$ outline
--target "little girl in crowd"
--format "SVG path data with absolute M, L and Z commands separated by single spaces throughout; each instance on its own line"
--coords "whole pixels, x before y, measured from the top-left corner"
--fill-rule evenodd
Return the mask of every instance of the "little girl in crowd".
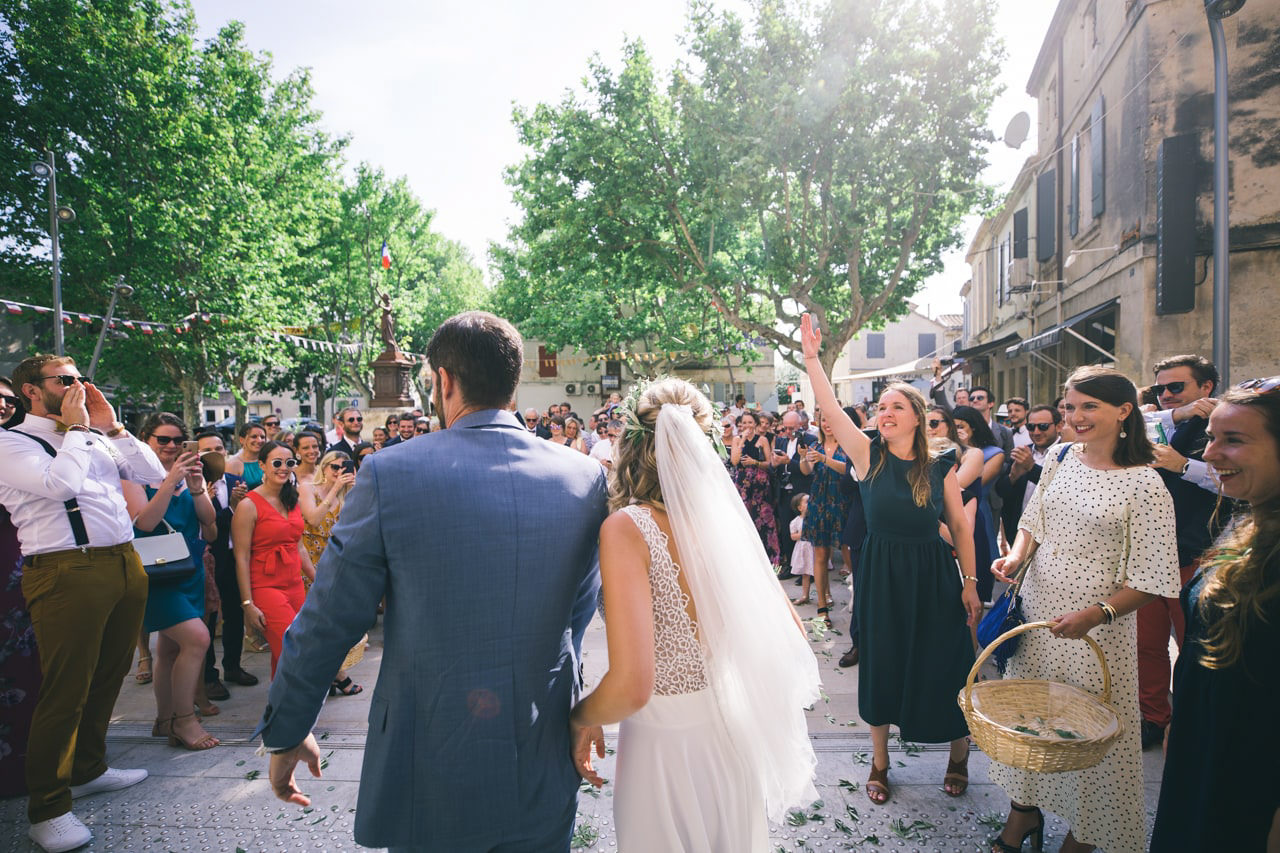
M 804 519 L 809 503 L 809 494 L 801 493 L 792 498 L 791 505 L 794 516 L 790 524 L 790 536 L 795 543 L 791 560 L 791 571 L 802 578 L 802 597 L 794 599 L 793 604 L 809 604 L 811 580 L 814 574 L 814 551 L 812 543 L 801 539 Z

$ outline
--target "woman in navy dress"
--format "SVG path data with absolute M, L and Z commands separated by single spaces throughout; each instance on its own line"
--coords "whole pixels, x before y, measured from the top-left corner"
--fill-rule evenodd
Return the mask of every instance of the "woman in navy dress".
M 818 605 L 817 614 L 823 618 L 829 628 L 832 624 L 829 614 L 832 603 L 830 592 L 829 568 L 832 555 L 841 545 L 842 534 L 847 521 L 850 499 L 842 486 L 842 481 L 848 476 L 849 458 L 831 431 L 831 423 L 824 408 L 819 407 L 816 418 L 819 431 L 819 441 L 808 448 L 799 462 L 801 471 L 813 477 L 810 489 L 810 501 L 802 532 L 802 540 L 812 543 L 814 550 L 814 574 Z
M 976 448 L 982 452 L 983 464 L 981 475 L 967 484 L 960 480 L 966 491 L 971 490 L 977 500 L 977 514 L 974 526 L 974 535 L 979 597 L 982 602 L 990 601 L 995 579 L 990 570 L 991 563 L 1000 556 L 997 537 L 997 531 L 989 499 L 989 492 L 1001 472 L 1004 460 L 1004 452 L 997 442 L 989 425 L 977 410 L 967 406 L 957 406 L 952 413 L 961 447 L 967 450 Z
M 967 789 L 968 729 L 955 699 L 975 658 L 970 633 L 982 610 L 977 594 L 972 533 L 962 506 L 953 453 L 931 454 L 924 397 L 913 387 L 895 382 L 880 396 L 876 421 L 879 436 L 870 440 L 838 406 L 832 386 L 819 361 L 821 337 L 807 313 L 802 319 L 801 338 L 807 371 L 817 400 L 858 475 L 868 529 L 862 551 L 857 603 L 860 628 L 859 713 L 871 728 L 873 759 L 866 790 L 873 803 L 882 804 L 890 799 L 888 739 L 890 724 L 897 724 L 904 740 L 950 744 L 950 759 L 942 781 L 946 794 L 957 797 Z M 937 529 L 940 515 L 951 532 L 960 569 Z
M 210 749 L 220 742 L 206 731 L 194 714 L 197 686 L 203 676 L 204 659 L 210 640 L 204 620 L 205 585 L 203 559 L 206 542 L 216 538 L 216 512 L 205 488 L 199 455 L 182 451 L 182 442 L 188 439 L 185 423 L 173 414 L 162 412 L 151 415 L 138 436 L 149 444 L 168 473 L 158 489 L 123 481 L 127 509 L 134 520 L 136 538 L 167 534 L 170 527 L 183 536 L 196 567 L 194 572 L 183 580 L 150 583 L 143 625 L 143 633 L 160 632 L 152 671 L 157 710 L 152 736 L 168 737 L 170 744 L 193 750 Z

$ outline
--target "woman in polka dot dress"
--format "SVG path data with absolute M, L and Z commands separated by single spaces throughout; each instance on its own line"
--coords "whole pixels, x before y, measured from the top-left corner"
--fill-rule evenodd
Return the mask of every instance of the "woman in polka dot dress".
M 1084 367 L 1068 378 L 1065 405 L 1077 440 L 1065 454 L 1050 452 L 1042 480 L 1048 487 L 1036 490 L 1021 517 L 1019 533 L 1009 555 L 994 562 L 994 575 L 1003 581 L 1031 560 L 1021 593 L 1026 621 L 1055 620 L 1053 630 L 1026 633 L 1009 664 L 1008 678 L 1050 679 L 1099 693 L 1102 681 L 1099 661 L 1086 643 L 1062 641 L 1090 635 L 1102 647 L 1112 679 L 1111 701 L 1123 722 L 1125 732 L 1098 766 L 1077 772 L 1041 774 L 992 763 L 989 775 L 1013 800 L 1003 833 L 991 843 L 993 851 L 1018 851 L 1028 835 L 1036 842 L 1043 836 L 1043 809 L 1061 816 L 1071 827 L 1061 851 L 1075 853 L 1101 847 L 1110 853 L 1140 853 L 1147 848 L 1137 682 L 1136 610 L 1156 596 L 1174 597 L 1180 591 L 1173 500 L 1150 464 L 1154 457 L 1137 408 L 1136 387 L 1119 372 L 1102 367 Z

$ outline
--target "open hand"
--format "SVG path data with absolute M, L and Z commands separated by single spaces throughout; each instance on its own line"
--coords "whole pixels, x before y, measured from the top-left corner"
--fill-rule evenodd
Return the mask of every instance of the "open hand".
M 292 750 L 270 756 L 269 771 L 269 779 L 274 794 L 282 801 L 304 807 L 309 806 L 312 800 L 297 787 L 295 776 L 295 767 L 300 760 L 307 765 L 313 777 L 322 778 L 321 758 L 316 740 L 310 733 L 305 740 Z
M 1013 578 L 1021 566 L 1023 561 L 1021 557 L 1012 553 L 994 560 L 991 565 L 991 570 L 995 578 L 1006 583 L 1014 583 Z
M 1105 621 L 1101 607 L 1092 606 L 1087 608 L 1058 617 L 1052 624 L 1050 631 L 1054 636 L 1071 639 L 1081 639 L 1091 630 Z
M 1166 444 L 1157 443 L 1152 446 L 1155 456 L 1152 467 L 1180 473 L 1186 463 L 1187 458 Z
M 597 757 L 604 758 L 606 753 L 603 729 L 599 726 L 581 726 L 570 720 L 572 759 L 579 775 L 597 788 L 602 788 L 606 780 L 592 767 L 592 746 Z
M 806 359 L 818 357 L 821 348 L 822 334 L 812 319 L 810 314 L 804 313 L 801 319 L 801 341 L 803 354 Z
M 1174 422 L 1180 422 L 1195 417 L 1201 417 L 1207 419 L 1219 402 L 1216 398 L 1208 397 L 1199 399 L 1173 410 L 1172 415 Z
M 61 400 L 61 413 L 58 417 L 59 421 L 66 426 L 77 424 L 88 426 L 91 422 L 86 403 L 86 390 L 82 384 L 78 383 L 68 387 Z
M 82 383 L 84 389 L 86 406 L 90 425 L 95 428 L 104 431 L 110 430 L 116 421 L 115 413 L 113 408 L 99 389 L 92 383 L 86 381 Z

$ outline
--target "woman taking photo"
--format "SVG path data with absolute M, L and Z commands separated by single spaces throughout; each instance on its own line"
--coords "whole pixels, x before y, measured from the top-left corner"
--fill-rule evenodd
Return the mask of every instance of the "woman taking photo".
M 211 638 L 203 619 L 205 611 L 205 572 L 203 562 L 206 542 L 217 538 L 216 512 L 207 493 L 198 454 L 182 452 L 182 443 L 188 436 L 184 421 L 172 414 L 163 412 L 150 416 L 138 436 L 151 447 L 168 473 L 158 489 L 122 480 L 123 492 L 138 538 L 176 531 L 182 534 L 196 568 L 192 574 L 179 581 L 150 583 L 143 625 L 144 638 L 151 632 L 159 632 L 152 674 L 157 711 L 152 736 L 168 737 L 170 745 L 194 750 L 215 748 L 220 742 L 203 728 L 193 711 L 199 685 L 203 684 L 204 659 Z
M 975 449 L 980 452 L 983 464 L 979 476 L 969 480 L 970 471 L 958 472 L 958 479 L 962 488 L 971 491 L 976 498 L 977 515 L 974 530 L 979 600 L 986 602 L 990 600 L 994 582 L 989 566 L 999 555 L 998 541 L 988 494 L 1001 472 L 1004 460 L 1004 454 L 986 420 L 976 409 L 966 406 L 957 406 L 952 413 L 960 446 L 965 449 L 966 456 L 962 461 L 962 465 Z
M 1247 510 L 1200 561 L 1200 569 L 1181 592 L 1187 632 L 1174 674 L 1173 716 L 1168 735 L 1163 781 L 1151 846 L 1152 853 L 1180 853 L 1185 850 L 1280 851 L 1280 797 L 1271 778 L 1280 761 L 1280 748 L 1272 733 L 1280 701 L 1280 679 L 1276 679 L 1280 642 L 1280 376 L 1228 390 L 1210 416 L 1204 461 L 1214 468 L 1224 496 L 1247 504 Z
M 977 596 L 971 531 L 964 513 L 953 453 L 930 454 L 924 397 L 911 386 L 895 382 L 881 394 L 876 419 L 878 437 L 870 440 L 840 408 L 819 359 L 821 336 L 807 313 L 802 317 L 801 338 L 806 367 L 818 404 L 855 469 L 867 522 L 858 577 L 859 664 L 858 697 L 860 716 L 870 725 L 874 759 L 865 791 L 874 804 L 890 800 L 888 739 L 890 724 L 897 724 L 904 741 L 950 744 L 950 758 L 942 781 L 946 794 L 957 797 L 967 789 L 968 729 L 955 699 L 975 658 L 970 632 L 982 610 Z M 944 518 L 954 541 L 960 572 L 951 548 L 938 536 L 938 517 Z
M 1102 685 L 1101 670 L 1094 652 L 1085 643 L 1061 641 L 1090 635 L 1103 649 L 1111 677 L 1111 700 L 1125 731 L 1098 766 L 1076 772 L 1041 774 L 992 763 L 988 775 L 1011 796 L 1011 809 L 1001 835 L 991 843 L 994 851 L 1018 851 L 1028 835 L 1036 844 L 1044 834 L 1043 808 L 1063 818 L 1071 826 L 1061 851 L 1079 853 L 1101 846 L 1109 853 L 1140 853 L 1146 846 L 1135 611 L 1155 597 L 1176 597 L 1180 586 L 1173 501 L 1158 474 L 1149 466 L 1155 455 L 1144 428 L 1133 383 L 1115 370 L 1091 365 L 1077 370 L 1067 379 L 1064 405 L 1078 441 L 1048 455 L 1040 482 L 1022 514 L 1017 535 L 1008 555 L 994 562 L 995 578 L 1008 581 L 1027 565 L 1021 591 L 1025 621 L 1054 621 L 1053 630 L 1027 632 L 1009 662 L 1007 677 L 1064 682 L 1095 693 Z
M 260 424 L 246 423 L 239 429 L 240 450 L 228 458 L 226 464 L 226 472 L 243 478 L 248 488 L 252 489 L 263 482 L 264 473 L 259 461 L 261 449 L 267 440 L 266 430 Z
M 610 477 L 610 515 L 600 530 L 600 560 L 610 666 L 594 691 L 575 706 L 571 716 L 575 763 L 582 777 L 599 788 L 604 782 L 591 766 L 591 752 L 605 756 L 603 725 L 621 721 L 614 803 L 618 847 L 629 851 L 765 853 L 771 849 L 767 819 L 782 822 L 788 808 L 813 802 L 815 759 L 802 709 L 819 696 L 817 665 L 797 616 L 790 606 L 711 439 L 715 424 L 710 402 L 686 381 L 668 378 L 641 389 L 624 410 L 625 428 Z
M 850 499 L 841 488 L 841 480 L 848 475 L 848 457 L 831 430 L 831 420 L 827 417 L 826 408 L 820 405 L 816 414 L 820 440 L 809 447 L 800 460 L 799 468 L 806 475 L 812 475 L 809 506 L 801 536 L 814 547 L 814 574 L 818 605 L 817 612 L 829 628 L 833 624 L 829 614 L 833 603 L 830 594 L 829 567 L 833 551 L 840 547 L 843 530 L 848 517 Z M 840 415 L 848 421 L 848 416 L 841 411 Z
M 588 452 L 582 430 L 582 425 L 576 418 L 570 417 L 565 422 L 564 435 L 566 440 L 565 443 L 572 448 L 584 454 Z
M 313 567 L 318 566 L 320 558 L 330 539 L 332 528 L 339 518 L 346 496 L 355 480 L 354 470 L 348 470 L 350 461 L 346 453 L 339 451 L 331 451 L 326 454 L 309 482 L 299 479 L 299 504 L 306 524 L 302 541 Z M 363 688 L 351 680 L 345 670 L 339 670 L 330 688 L 330 695 L 353 695 L 363 692 Z M 309 591 L 312 579 L 303 575 L 304 588 Z
M 729 463 L 732 467 L 732 478 L 754 524 L 763 547 L 772 565 L 777 566 L 779 559 L 778 528 L 773 504 L 771 470 L 774 458 L 771 445 L 766 437 L 758 432 L 759 420 L 753 412 L 743 412 L 737 419 L 737 435 L 732 439 Z
M 314 579 L 314 568 L 301 542 L 305 524 L 298 502 L 298 490 L 294 481 L 295 455 L 285 446 L 272 441 L 261 446 L 264 480 L 241 501 L 233 514 L 231 534 L 235 554 L 237 579 L 246 626 L 264 632 L 270 649 L 272 677 L 280 655 L 283 636 L 302 605 L 305 595 L 302 578 Z

